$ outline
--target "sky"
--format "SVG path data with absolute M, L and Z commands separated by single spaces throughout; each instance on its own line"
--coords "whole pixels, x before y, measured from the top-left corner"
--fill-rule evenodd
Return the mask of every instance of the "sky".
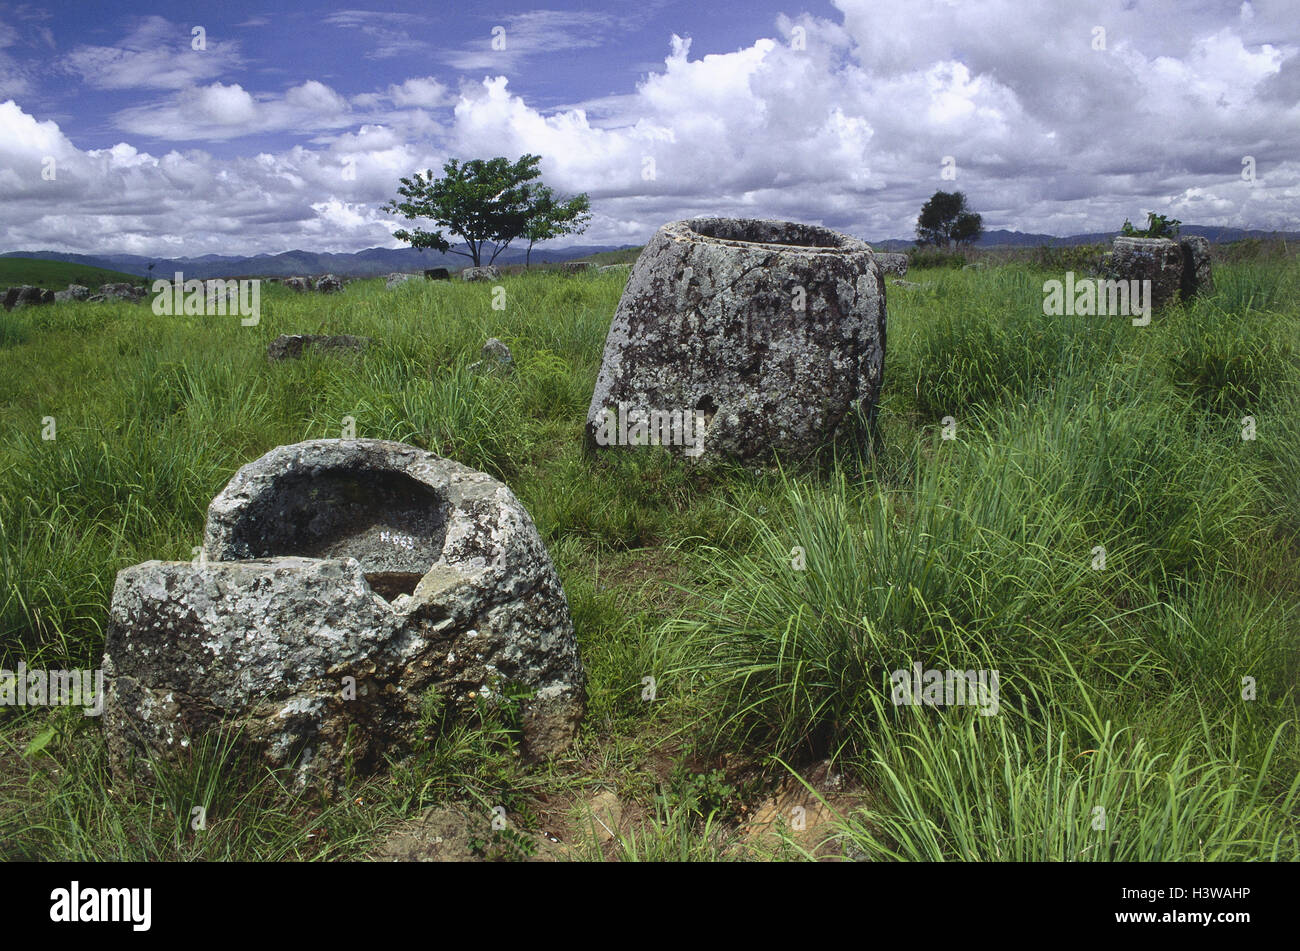
M 585 235 L 560 243 L 640 245 L 664 222 L 705 214 L 813 221 L 870 240 L 912 237 L 921 204 L 936 190 L 962 190 L 987 227 L 1061 235 L 1112 230 L 1153 210 L 1192 224 L 1295 230 L 1300 218 L 1300 0 L 828 0 L 688 0 L 459 4 L 431 0 L 355 6 L 234 0 L 158 4 L 0 0 L 0 249 L 179 256 L 401 247 L 390 233 L 405 223 L 382 211 L 403 177 L 448 161 L 539 153 L 544 181 L 563 195 L 588 193 L 594 215 Z

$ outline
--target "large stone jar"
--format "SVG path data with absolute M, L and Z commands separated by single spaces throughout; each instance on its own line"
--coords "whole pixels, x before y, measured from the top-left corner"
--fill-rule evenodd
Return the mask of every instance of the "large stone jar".
M 846 417 L 870 421 L 879 395 L 885 354 L 886 304 L 883 276 L 867 243 L 822 227 L 785 221 L 715 218 L 700 218 L 667 224 L 656 233 L 636 262 L 613 319 L 586 423 L 586 439 L 591 448 L 667 445 L 672 452 L 699 460 L 767 461 L 776 455 L 804 456 L 827 444 Z

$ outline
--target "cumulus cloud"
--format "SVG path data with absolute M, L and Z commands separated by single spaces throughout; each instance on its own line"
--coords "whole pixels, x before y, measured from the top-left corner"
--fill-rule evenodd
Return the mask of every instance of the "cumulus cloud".
M 674 196 L 673 213 L 776 214 L 814 220 L 870 236 L 909 236 L 921 202 L 937 188 L 965 190 L 990 226 L 1063 233 L 1106 230 L 1147 210 L 1181 211 L 1196 223 L 1294 227 L 1296 208 L 1286 190 L 1296 182 L 1300 105 L 1266 95 L 1297 61 L 1296 32 L 1277 4 L 1254 4 L 1250 28 L 1271 41 L 1251 43 L 1239 23 L 1193 25 L 1174 42 L 1166 25 L 1180 14 L 1167 2 L 1148 15 L 1117 2 L 1066 14 L 999 0 L 978 5 L 926 0 L 898 3 L 838 0 L 843 22 L 805 16 L 778 19 L 776 35 L 732 53 L 691 58 L 689 41 L 676 38 L 663 68 L 642 81 L 634 93 L 544 115 L 511 93 L 503 76 L 461 94 L 450 135 L 453 151 L 535 151 L 560 186 L 598 196 L 596 225 L 612 229 L 659 196 Z M 1241 180 L 1241 158 L 1251 153 L 1270 168 L 1271 182 Z M 655 178 L 644 180 L 641 162 L 654 159 Z
M 388 93 L 394 105 L 400 107 L 409 107 L 434 108 L 445 105 L 450 101 L 449 91 L 445 85 L 432 77 L 411 78 L 400 84 L 390 85 Z
M 331 88 L 314 80 L 287 89 L 282 95 L 265 94 L 254 96 L 237 83 L 229 85 L 218 83 L 183 90 L 167 101 L 126 109 L 114 116 L 118 127 L 126 131 L 163 140 L 223 140 L 243 136 L 285 131 L 302 133 L 345 128 L 353 123 L 348 102 Z
M 233 159 L 219 159 L 202 150 L 172 150 L 156 156 L 122 142 L 108 149 L 78 150 L 52 121 L 40 122 L 11 101 L 0 103 L 0 201 L 6 209 L 2 243 L 10 248 L 123 252 L 158 255 L 277 252 L 296 247 L 346 251 L 383 244 L 391 246 L 392 219 L 378 209 L 392 195 L 397 179 L 418 167 L 439 166 L 446 156 L 409 144 L 382 128 L 364 127 L 327 148 L 295 147 L 278 154 L 264 153 Z M 55 159 L 53 179 L 41 175 L 50 157 Z
M 562 192 L 589 192 L 595 214 L 585 242 L 639 243 L 664 221 L 705 212 L 812 220 L 870 238 L 910 236 L 919 205 L 937 188 L 964 190 L 989 227 L 1062 234 L 1109 230 L 1152 209 L 1198 224 L 1294 229 L 1300 202 L 1300 39 L 1285 2 L 1252 0 L 1228 11 L 1155 0 L 1136 6 L 1123 0 L 1051 9 L 1004 0 L 972 4 L 933 0 L 834 0 L 835 17 L 780 16 L 738 50 L 698 55 L 690 38 L 664 35 L 664 61 L 631 87 L 543 110 L 507 67 L 455 83 L 432 75 L 400 76 L 357 95 L 313 79 L 270 93 L 223 73 L 154 80 L 167 96 L 121 110 L 112 117 L 124 134 L 164 143 L 150 154 L 124 142 L 109 149 L 79 151 L 55 124 L 11 102 L 0 105 L 0 198 L 7 207 L 2 242 L 10 247 L 117 248 L 162 253 L 278 251 L 297 246 L 344 250 L 388 244 L 395 221 L 379 210 L 403 175 L 457 158 L 539 153 L 546 180 Z M 611 15 L 537 12 L 503 20 L 510 56 L 560 55 L 618 32 Z M 367 37 L 373 57 L 427 44 L 427 23 L 419 18 L 339 10 L 327 22 Z M 278 151 L 219 158 L 199 149 L 167 148 L 173 143 L 236 143 L 241 137 L 273 133 L 301 138 Z M 96 83 L 128 82 L 143 61 L 98 70 Z M 442 51 L 449 63 L 490 50 L 486 28 L 481 49 Z M 58 157 L 59 180 L 41 181 L 41 160 Z M 167 21 L 142 20 L 135 35 L 159 35 Z M 1247 155 L 1256 166 L 1256 181 L 1241 177 Z

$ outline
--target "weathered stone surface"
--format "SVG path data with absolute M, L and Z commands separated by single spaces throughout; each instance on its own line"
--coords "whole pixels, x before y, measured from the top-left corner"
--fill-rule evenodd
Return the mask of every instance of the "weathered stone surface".
M 406 273 L 390 273 L 386 279 L 386 289 L 391 290 L 408 282 L 414 280 L 421 280 L 418 275 Z
M 621 271 L 625 272 L 630 271 L 632 264 L 630 263 L 621 263 L 617 264 L 614 264 L 602 266 L 598 269 L 600 273 L 609 273 L 615 271 Z
M 43 288 L 29 285 L 23 285 L 8 288 L 3 299 L 3 306 L 6 311 L 27 306 L 34 306 L 54 302 L 56 298 L 54 292 Z
M 1178 243 L 1170 239 L 1118 236 L 1114 239 L 1110 265 L 1112 278 L 1120 280 L 1151 280 L 1151 304 L 1156 307 L 1176 299 L 1181 287 L 1183 262 L 1182 251 Z
M 277 448 L 239 471 L 209 508 L 203 562 L 146 562 L 118 573 L 103 661 L 107 699 L 103 718 L 112 769 L 152 777 L 144 751 L 156 758 L 174 757 L 196 736 L 220 720 L 241 730 L 242 745 L 272 767 L 292 767 L 297 784 L 333 787 L 350 765 L 363 775 L 416 742 L 423 698 L 433 688 L 453 715 L 499 701 L 508 686 L 532 688 L 521 706 L 526 754 L 550 756 L 571 742 L 585 704 L 584 677 L 565 596 L 532 519 L 505 485 L 480 472 L 401 443 L 372 440 L 320 440 Z
M 338 293 L 342 291 L 344 286 L 342 281 L 332 274 L 326 274 L 316 279 L 313 286 L 316 291 L 322 293 Z
M 305 350 L 310 349 L 326 352 L 362 352 L 368 348 L 371 342 L 370 337 L 347 335 L 299 335 L 281 335 L 269 344 L 267 350 L 268 359 L 272 362 L 300 358 Z
M 767 460 L 774 452 L 804 455 L 827 443 L 843 419 L 859 407 L 868 420 L 874 411 L 883 371 L 886 315 L 884 282 L 868 244 L 818 226 L 779 221 L 704 218 L 666 224 L 650 241 L 633 268 L 607 337 L 602 364 L 586 420 L 588 446 L 624 445 L 622 418 L 610 428 L 606 411 L 627 417 L 627 443 L 640 439 L 636 423 L 670 428 L 680 418 L 703 424 L 704 439 L 686 437 L 684 421 L 678 438 L 661 430 L 649 440 L 700 460 L 725 457 L 747 461 Z
M 470 365 L 468 369 L 472 371 L 482 370 L 491 371 L 495 370 L 508 371 L 513 368 L 513 356 L 507 345 L 497 338 L 493 337 L 488 339 L 481 351 L 481 360 Z
M 85 301 L 91 296 L 89 288 L 83 285 L 71 284 L 65 289 L 55 293 L 54 297 L 55 301 Z
M 126 283 L 107 283 L 102 285 L 99 290 L 101 295 L 106 299 L 112 299 L 138 301 L 143 299 L 145 295 L 145 289 L 139 285 Z
M 500 271 L 498 267 L 489 265 L 490 266 L 472 267 L 464 268 L 460 273 L 461 278 L 465 281 L 480 281 L 495 280 L 500 278 Z
M 298 276 L 286 278 L 283 282 L 284 286 L 288 287 L 297 292 L 302 293 L 309 292 L 312 288 L 311 283 L 308 278 Z
M 1180 237 L 1179 244 L 1182 255 L 1182 272 L 1181 293 L 1184 300 L 1200 294 L 1213 293 L 1214 289 L 1211 265 L 1209 240 L 1203 236 L 1185 235 Z
M 907 273 L 909 261 L 906 254 L 875 252 L 875 258 L 883 273 L 892 273 L 902 276 Z
M 424 278 L 431 280 L 450 280 L 451 276 L 448 268 L 432 268 L 424 270 Z
M 565 261 L 560 264 L 560 271 L 567 275 L 571 275 L 587 273 L 595 269 L 595 265 L 591 262 L 583 261 Z

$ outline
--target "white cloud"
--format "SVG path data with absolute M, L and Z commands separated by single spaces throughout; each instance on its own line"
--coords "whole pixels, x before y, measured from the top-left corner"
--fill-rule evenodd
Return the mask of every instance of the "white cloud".
M 7 211 L 0 242 L 10 247 L 105 248 L 105 241 L 168 253 L 275 251 L 303 245 L 342 251 L 392 242 L 393 219 L 378 210 L 402 176 L 458 158 L 539 153 L 545 178 L 560 191 L 591 193 L 595 217 L 585 242 L 641 242 L 663 221 L 703 213 L 786 217 L 822 223 L 868 237 L 909 236 L 919 206 L 936 188 L 964 190 L 989 227 L 1065 233 L 1109 230 L 1152 209 L 1197 223 L 1295 229 L 1300 193 L 1300 39 L 1283 0 L 1258 0 L 1223 12 L 1156 0 L 1134 7 L 1121 0 L 1054 9 L 1004 0 L 975 4 L 927 0 L 834 0 L 843 20 L 778 17 L 770 32 L 731 52 L 692 56 L 691 40 L 665 36 L 665 61 L 636 86 L 542 111 L 502 70 L 452 90 L 435 76 L 414 76 L 348 98 L 318 80 L 270 93 L 227 77 L 185 81 L 160 100 L 128 108 L 113 117 L 123 131 L 167 143 L 221 141 L 271 133 L 303 136 L 298 145 L 247 157 L 218 159 L 202 150 L 147 152 L 127 144 L 79 152 L 53 122 L 41 122 L 11 102 L 0 106 L 0 197 Z M 605 16 L 539 12 L 506 22 L 508 51 L 549 50 L 554 54 L 606 37 L 618 22 Z M 339 10 L 326 21 L 370 36 L 374 55 L 424 42 L 425 19 Z M 42 154 L 60 155 L 58 183 L 41 183 L 38 165 Z M 169 27 L 155 17 L 136 30 L 136 46 Z M 1246 154 L 1258 162 L 1255 184 L 1239 177 Z M 946 155 L 956 160 L 956 180 L 940 178 Z M 1093 49 L 1095 25 L 1105 28 L 1105 49 Z M 791 48 L 794 27 L 802 28 L 806 49 Z
M 205 36 L 205 49 L 193 50 L 191 27 L 178 25 L 158 16 L 150 16 L 143 19 L 133 31 L 114 46 L 78 45 L 63 58 L 63 65 L 79 75 L 90 85 L 106 89 L 181 89 L 196 83 L 210 80 L 242 65 L 238 42 Z
M 114 117 L 118 127 L 126 131 L 167 141 L 206 140 L 225 140 L 248 135 L 282 132 L 306 133 L 345 128 L 353 123 L 348 102 L 331 88 L 314 79 L 284 91 L 284 95 L 260 94 L 255 96 L 238 84 L 225 85 L 219 82 L 206 86 L 182 90 L 170 100 L 125 109 Z
M 395 106 L 402 107 L 411 107 L 434 108 L 448 104 L 450 100 L 447 87 L 432 76 L 409 79 L 400 84 L 390 85 L 388 93 Z
M 483 31 L 481 38 L 471 42 L 461 49 L 440 52 L 439 60 L 461 71 L 511 72 L 527 59 L 543 55 L 594 47 L 606 42 L 612 29 L 619 21 L 613 14 L 594 11 L 563 11 L 543 9 L 501 16 L 499 20 Z

